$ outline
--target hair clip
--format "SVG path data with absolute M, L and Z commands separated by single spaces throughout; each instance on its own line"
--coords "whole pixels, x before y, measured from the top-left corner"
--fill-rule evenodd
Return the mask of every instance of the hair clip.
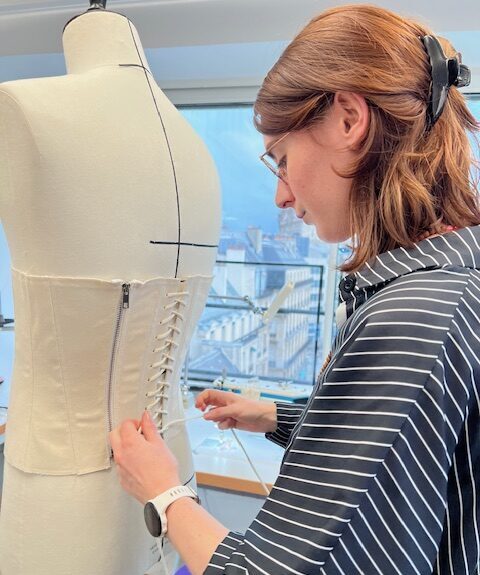
M 468 86 L 471 81 L 471 71 L 467 66 L 461 63 L 461 56 L 450 58 L 446 58 L 439 41 L 435 36 L 429 35 L 425 35 L 421 39 L 430 60 L 432 81 L 428 104 L 427 115 L 427 128 L 430 129 L 435 123 L 443 112 L 450 86 L 463 87 Z

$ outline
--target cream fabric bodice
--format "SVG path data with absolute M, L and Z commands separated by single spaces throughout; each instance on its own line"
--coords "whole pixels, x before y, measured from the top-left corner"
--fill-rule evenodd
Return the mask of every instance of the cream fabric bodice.
M 181 418 L 183 413 L 178 386 L 183 361 L 190 338 L 203 309 L 211 281 L 211 277 L 197 276 L 179 279 L 157 278 L 146 281 L 123 279 L 108 281 L 96 279 L 35 276 L 13 270 L 16 317 L 16 356 L 5 455 L 10 464 L 26 472 L 56 475 L 85 474 L 109 468 L 112 464 L 107 432 L 127 418 L 139 418 L 144 409 L 148 408 L 160 428 L 174 419 Z M 165 432 L 165 441 L 171 442 L 182 427 L 174 425 Z

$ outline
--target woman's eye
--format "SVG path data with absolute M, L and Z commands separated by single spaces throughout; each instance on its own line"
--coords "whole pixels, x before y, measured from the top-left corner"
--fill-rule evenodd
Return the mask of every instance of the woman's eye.
M 286 159 L 285 157 L 279 161 L 278 166 L 279 169 L 285 169 L 287 164 Z

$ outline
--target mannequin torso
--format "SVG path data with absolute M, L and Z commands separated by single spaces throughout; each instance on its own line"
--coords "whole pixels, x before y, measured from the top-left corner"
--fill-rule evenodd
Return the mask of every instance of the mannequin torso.
M 16 318 L 16 361 L 6 445 L 7 460 L 0 532 L 1 575 L 84 575 L 141 575 L 157 558 L 154 542 L 146 535 L 141 510 L 121 492 L 105 441 L 106 433 L 124 417 L 138 417 L 143 408 L 152 406 L 159 418 L 175 419 L 181 411 L 178 398 L 178 379 L 187 344 L 205 301 L 216 252 L 220 223 L 219 189 L 215 167 L 202 141 L 157 87 L 148 68 L 138 36 L 131 23 L 121 15 L 101 10 L 89 12 L 71 21 L 65 30 L 64 43 L 68 74 L 64 77 L 26 80 L 0 85 L 0 214 L 10 248 L 14 275 Z M 185 428 L 178 428 L 165 439 L 180 460 L 181 478 L 188 483 L 194 473 Z M 44 504 L 37 518 L 30 517 L 33 502 Z M 75 542 L 76 557 L 60 555 Z M 122 304 L 126 285 L 128 290 L 127 305 Z M 80 488 L 83 497 L 71 496 Z
M 1 215 L 10 246 L 13 267 L 32 274 L 112 278 L 132 275 L 141 280 L 161 275 L 169 277 L 210 273 L 216 256 L 215 247 L 192 247 L 187 244 L 215 246 L 218 240 L 220 216 L 217 175 L 211 159 L 202 141 L 155 84 L 150 72 L 141 67 L 146 60 L 128 19 L 113 13 L 94 11 L 73 20 L 66 29 L 64 38 L 68 73 L 65 77 L 26 80 L 3 84 L 0 88 L 0 120 L 2 127 L 1 158 L 8 158 L 9 171 L 2 171 Z M 91 38 L 117 39 L 120 47 L 93 42 Z

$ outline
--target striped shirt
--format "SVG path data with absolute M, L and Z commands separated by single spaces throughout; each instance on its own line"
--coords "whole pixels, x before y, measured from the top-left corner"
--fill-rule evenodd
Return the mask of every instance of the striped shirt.
M 321 374 L 305 407 L 277 402 L 278 428 L 266 437 L 286 448 L 279 475 L 264 505 L 244 535 L 230 532 L 214 553 L 204 575 L 228 574 L 300 575 L 414 575 L 479 574 L 480 524 L 480 225 L 421 241 L 409 250 L 401 248 L 379 255 L 374 262 L 340 281 L 340 317 L 346 319 L 337 332 L 330 362 Z

